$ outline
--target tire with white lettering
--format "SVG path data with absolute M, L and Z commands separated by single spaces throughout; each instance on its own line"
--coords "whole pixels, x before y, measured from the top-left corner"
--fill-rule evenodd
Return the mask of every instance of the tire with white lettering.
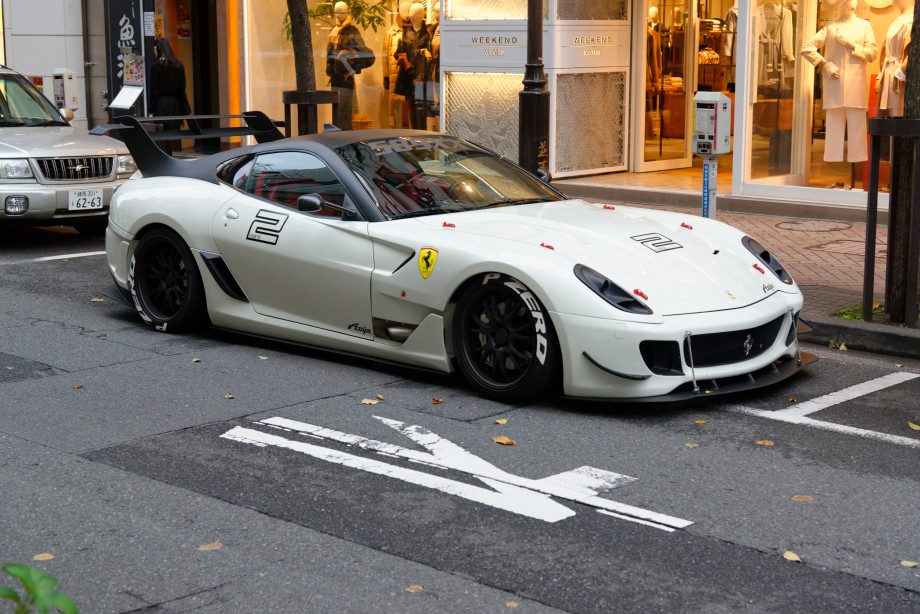
M 489 272 L 466 288 L 459 298 L 453 324 L 453 345 L 458 368 L 471 386 L 484 396 L 503 402 L 523 403 L 557 393 L 561 373 L 561 356 L 557 339 L 548 313 L 534 294 L 525 286 L 511 277 Z
M 204 290 L 200 274 L 191 251 L 180 236 L 173 231 L 165 228 L 157 228 L 143 235 L 131 259 L 128 279 L 129 289 L 134 306 L 140 316 L 148 326 L 162 332 L 187 332 L 199 328 L 206 323 L 207 316 Z

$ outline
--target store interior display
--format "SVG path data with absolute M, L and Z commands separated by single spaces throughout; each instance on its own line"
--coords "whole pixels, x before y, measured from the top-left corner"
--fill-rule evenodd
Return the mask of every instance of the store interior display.
M 364 40 L 349 14 L 349 7 L 345 2 L 339 1 L 334 5 L 335 25 L 329 33 L 326 55 L 326 74 L 330 79 L 330 85 L 333 91 L 338 92 L 339 100 L 337 107 L 338 115 L 334 119 L 335 125 L 344 130 L 351 130 L 354 114 L 354 103 L 356 76 L 375 62 L 375 54 L 365 45 Z
M 419 3 L 413 3 L 409 10 L 409 26 L 405 28 L 397 46 L 396 55 L 398 70 L 394 92 L 404 97 L 409 108 L 410 126 L 414 129 L 425 129 L 429 105 L 434 103 L 433 88 L 428 80 L 429 72 L 428 67 L 433 58 L 431 50 L 431 34 L 425 22 L 425 7 Z
M 892 0 L 892 6 L 898 11 L 898 15 L 889 27 L 880 54 L 880 68 L 876 82 L 876 91 L 878 95 L 879 116 L 902 116 L 904 108 L 904 90 L 908 57 L 908 49 L 914 13 L 914 0 Z
M 867 77 L 867 64 L 878 58 L 878 50 L 871 25 L 868 20 L 862 19 L 855 15 L 857 0 L 843 0 L 839 4 L 837 19 L 823 27 L 803 45 L 801 52 L 803 57 L 822 71 L 823 108 L 826 115 L 826 132 L 824 160 L 830 162 L 842 161 L 844 156 L 844 132 L 847 134 L 847 162 L 861 162 L 868 159 L 866 122 L 868 110 Z

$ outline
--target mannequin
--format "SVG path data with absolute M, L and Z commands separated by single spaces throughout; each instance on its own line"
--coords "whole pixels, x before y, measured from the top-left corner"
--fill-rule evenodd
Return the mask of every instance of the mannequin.
M 397 48 L 396 56 L 399 69 L 395 93 L 404 96 L 409 106 L 411 128 L 424 130 L 426 113 L 425 104 L 433 102 L 426 92 L 427 85 L 426 78 L 429 60 L 433 57 L 431 53 L 431 37 L 424 21 L 425 9 L 422 3 L 412 3 L 409 12 L 410 26 L 406 28 Z
M 334 5 L 336 25 L 330 33 L 327 49 L 326 75 L 330 77 L 330 84 L 333 90 L 339 93 L 339 102 L 337 108 L 337 115 L 334 119 L 336 125 L 343 130 L 352 130 L 353 109 L 356 75 L 373 64 L 375 59 L 372 51 L 366 47 L 360 33 L 353 24 L 347 3 L 339 1 Z
M 854 16 L 857 0 L 841 0 L 837 19 L 824 27 L 802 47 L 801 53 L 804 58 L 816 67 L 823 67 L 822 83 L 825 109 L 827 113 L 824 161 L 843 161 L 844 133 L 847 133 L 848 148 L 847 159 L 850 163 L 868 160 L 867 143 L 867 63 L 876 60 L 877 48 L 872 29 L 868 21 Z M 824 47 L 823 57 L 817 50 Z
M 786 77 L 793 77 L 793 70 L 786 70 L 795 59 L 792 40 L 793 24 L 791 11 L 780 3 L 768 0 L 755 9 L 754 14 L 757 49 L 757 58 L 758 84 L 763 85 L 774 85 L 781 88 Z
M 904 108 L 904 89 L 908 56 L 908 48 L 913 20 L 914 6 L 914 0 L 892 0 L 892 6 L 899 11 L 899 15 L 889 27 L 880 57 L 880 70 L 876 84 L 876 90 L 879 95 L 878 100 L 879 116 L 902 116 Z
M 650 6 L 648 10 L 648 27 L 653 30 L 660 31 L 659 15 L 659 9 L 655 6 Z
M 738 10 L 738 0 L 735 0 L 733 5 L 726 14 L 725 21 L 727 31 L 723 39 L 722 52 L 722 57 L 734 57 L 735 53 L 735 37 L 737 32 Z
M 439 98 L 440 94 L 440 88 L 436 85 L 440 84 L 440 33 L 439 29 L 440 3 L 436 1 L 431 8 L 431 23 L 428 27 L 431 38 L 431 51 L 433 59 L 429 67 L 429 81 L 433 84 L 432 91 L 434 103 L 428 108 L 428 114 L 427 129 L 434 131 L 438 131 L 438 127 L 437 123 L 438 119 L 440 102 Z
M 383 53 L 384 57 L 383 66 L 383 83 L 388 95 L 388 105 L 390 114 L 389 121 L 391 127 L 404 128 L 408 127 L 403 120 L 403 114 L 405 103 L 405 97 L 395 93 L 396 81 L 399 69 L 396 58 L 397 48 L 406 28 L 410 26 L 409 17 L 409 10 L 412 4 L 412 0 L 404 0 L 399 3 L 398 11 L 394 25 L 387 31 L 384 41 Z

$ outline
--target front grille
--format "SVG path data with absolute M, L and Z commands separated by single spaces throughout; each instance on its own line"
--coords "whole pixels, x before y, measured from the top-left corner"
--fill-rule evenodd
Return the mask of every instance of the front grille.
M 785 316 L 783 315 L 767 323 L 752 329 L 700 335 L 693 335 L 689 341 L 685 339 L 683 349 L 689 365 L 691 361 L 691 344 L 692 346 L 692 365 L 697 368 L 730 364 L 740 362 L 751 359 L 763 353 L 773 345 L 778 335 Z
M 107 178 L 111 175 L 113 166 L 113 157 L 76 157 L 74 158 L 44 158 L 36 160 L 44 179 L 55 181 L 80 181 Z

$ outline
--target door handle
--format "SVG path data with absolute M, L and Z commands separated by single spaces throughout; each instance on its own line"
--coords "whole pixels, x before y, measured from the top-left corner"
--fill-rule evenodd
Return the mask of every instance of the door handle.
M 232 208 L 231 208 L 226 211 L 225 215 L 225 219 L 232 219 L 234 220 L 239 218 L 239 214 Z

